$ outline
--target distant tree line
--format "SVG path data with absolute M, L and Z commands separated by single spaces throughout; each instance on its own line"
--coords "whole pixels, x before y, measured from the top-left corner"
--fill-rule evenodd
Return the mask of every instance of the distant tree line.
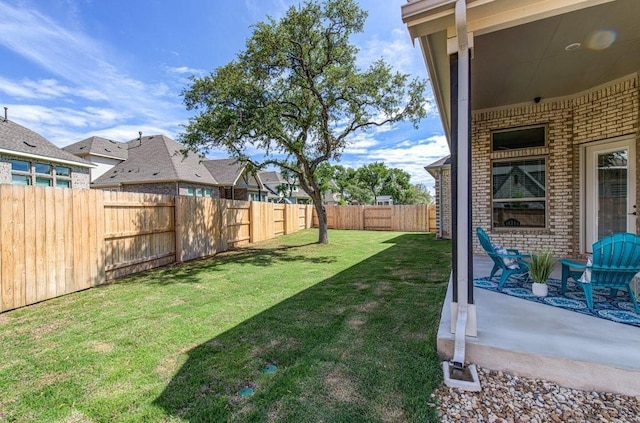
M 340 204 L 375 204 L 376 196 L 387 195 L 392 197 L 394 204 L 408 205 L 423 204 L 431 204 L 433 199 L 425 184 L 410 184 L 410 176 L 406 171 L 396 168 L 390 168 L 381 162 L 375 162 L 355 169 L 338 165 L 332 165 L 324 162 L 316 171 L 316 178 L 325 192 L 330 190 L 340 194 Z

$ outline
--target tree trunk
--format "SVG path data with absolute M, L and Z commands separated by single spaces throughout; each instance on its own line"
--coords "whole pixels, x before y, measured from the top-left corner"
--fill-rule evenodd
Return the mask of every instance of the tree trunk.
M 328 223 L 327 218 L 326 209 L 321 200 L 317 202 L 314 197 L 314 205 L 317 213 L 318 219 L 319 228 L 318 243 L 323 244 L 328 244 Z

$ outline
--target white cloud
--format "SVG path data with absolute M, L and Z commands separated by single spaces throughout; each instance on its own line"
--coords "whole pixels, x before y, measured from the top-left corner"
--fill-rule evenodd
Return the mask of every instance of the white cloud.
M 126 124 L 118 123 L 123 120 L 118 110 L 88 106 L 80 109 L 76 109 L 65 107 L 48 107 L 37 105 L 8 105 L 8 118 L 44 136 L 50 141 L 61 147 L 94 135 L 121 141 L 126 141 L 136 137 L 139 130 L 148 135 L 155 134 L 163 134 L 175 139 L 181 128 L 181 121 L 171 120 L 152 120 L 142 121 L 138 124 Z
M 168 66 L 166 69 L 169 74 L 179 75 L 184 76 L 188 76 L 192 75 L 197 76 L 204 76 L 207 72 L 202 69 L 191 68 L 187 66 L 173 67 Z
M 37 99 L 46 100 L 70 97 L 82 98 L 93 101 L 102 101 L 107 100 L 106 96 L 96 89 L 90 88 L 79 88 L 66 85 L 55 79 L 46 79 L 34 80 L 30 79 L 12 80 L 0 76 L 0 91 L 10 96 L 20 99 Z
M 402 169 L 410 174 L 412 183 L 423 183 L 432 188 L 434 183 L 433 179 L 423 167 L 449 154 L 448 146 L 444 135 L 436 135 L 422 140 L 414 141 L 403 141 L 399 143 L 394 147 L 371 149 L 364 148 L 355 152 L 359 155 L 353 157 L 341 164 L 345 164 L 357 167 L 377 161 L 383 162 L 389 167 Z
M 19 82 L 0 79 L 0 90 L 21 99 L 69 99 L 77 96 L 96 102 L 104 102 L 101 107 L 118 110 L 117 116 L 124 120 L 136 119 L 141 121 L 158 120 L 184 112 L 179 102 L 169 98 L 170 93 L 164 84 L 146 84 L 127 75 L 126 71 L 120 69 L 115 65 L 121 62 L 117 57 L 110 57 L 108 53 L 111 49 L 82 32 L 71 30 L 34 10 L 26 7 L 15 7 L 0 1 L 0 34 L 0 44 L 67 82 L 63 83 L 56 79 L 50 78 L 35 81 L 27 80 Z M 73 118 L 71 124 L 77 126 L 88 125 Z M 83 112 L 74 112 L 80 115 L 79 119 L 83 119 Z M 67 110 L 66 115 L 73 115 L 73 111 Z
M 373 135 L 364 133 L 360 133 L 352 137 L 351 137 L 347 146 L 344 151 L 345 154 L 365 154 L 370 148 L 375 146 L 379 144 L 379 140 L 378 142 Z
M 390 163 L 405 163 L 420 162 L 424 166 L 440 158 L 449 154 L 446 138 L 443 134 L 427 138 L 424 143 L 421 141 L 414 142 L 410 145 L 393 148 L 383 148 L 369 152 L 366 157 L 371 160 L 383 160 Z M 406 144 L 405 142 L 400 144 Z
M 101 129 L 86 135 L 91 136 L 95 135 L 118 141 L 126 142 L 138 137 L 141 130 L 143 136 L 154 135 L 164 135 L 175 140 L 177 133 L 165 127 L 151 124 L 145 124 L 143 125 L 120 125 Z
M 358 67 L 366 68 L 376 61 L 382 58 L 397 71 L 410 74 L 426 76 L 426 72 L 421 61 L 419 51 L 412 44 L 408 38 L 406 30 L 399 28 L 394 28 L 388 36 L 388 39 L 382 39 L 375 37 L 364 42 L 360 47 L 357 59 Z

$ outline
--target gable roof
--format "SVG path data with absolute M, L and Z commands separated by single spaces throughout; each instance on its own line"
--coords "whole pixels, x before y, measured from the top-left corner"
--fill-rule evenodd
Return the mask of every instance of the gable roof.
M 35 132 L 14 122 L 7 119 L 8 120 L 0 120 L 0 152 L 26 157 L 52 161 L 84 167 L 93 167 L 94 165 L 70 153 L 63 150 Z
M 233 158 L 228 159 L 222 159 L 206 160 L 202 162 L 206 168 L 217 182 L 222 185 L 234 185 L 245 170 L 246 165 Z
M 63 147 L 64 150 L 77 156 L 81 157 L 89 155 L 94 155 L 123 160 L 128 159 L 128 149 L 126 143 L 119 142 L 96 136 L 92 136 L 81 141 Z
M 126 143 L 129 157 L 95 180 L 91 185 L 96 186 L 111 186 L 121 184 L 144 183 L 152 183 L 174 181 L 188 182 L 215 186 L 217 182 L 204 165 L 200 156 L 191 150 L 185 157 L 182 152 L 185 147 L 172 139 L 162 135 L 153 135 L 134 139 Z
M 279 172 L 273 171 L 261 171 L 263 172 L 259 172 L 259 175 L 264 184 L 277 184 L 286 183 L 285 179 L 283 178 Z
M 278 185 L 285 184 L 292 184 L 292 182 L 288 181 L 284 178 L 280 172 L 274 171 L 263 171 L 258 173 L 258 175 L 269 191 L 278 197 L 280 195 L 278 191 Z M 289 198 L 296 198 L 305 199 L 310 198 L 310 195 L 300 187 L 297 191 L 291 192 Z M 272 185 L 270 187 L 266 185 Z

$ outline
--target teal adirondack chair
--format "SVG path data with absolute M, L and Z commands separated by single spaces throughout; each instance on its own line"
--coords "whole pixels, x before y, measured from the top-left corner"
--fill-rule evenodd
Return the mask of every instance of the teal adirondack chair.
M 640 314 L 640 307 L 631 286 L 631 282 L 636 274 L 640 271 L 640 236 L 629 233 L 618 233 L 601 239 L 593 244 L 593 263 L 589 268 L 586 264 L 566 259 L 558 260 L 562 265 L 562 279 L 561 294 L 565 293 L 568 278 L 572 278 L 579 287 L 584 291 L 588 308 L 593 310 L 594 306 L 593 299 L 593 288 L 609 288 L 611 296 L 615 298 L 618 289 L 626 290 L 631 298 L 637 313 Z M 591 279 L 589 283 L 580 280 L 583 273 L 587 268 L 591 269 Z
M 487 234 L 482 228 L 478 227 L 476 230 L 477 236 L 481 245 L 485 251 L 493 261 L 494 265 L 489 278 L 493 278 L 496 273 L 501 269 L 501 275 L 498 288 L 501 291 L 506 281 L 511 277 L 515 275 L 526 275 L 529 271 L 529 264 L 522 259 L 530 257 L 528 254 L 520 254 L 517 249 L 506 249 L 506 253 L 500 253 L 496 251 L 496 247 L 492 244 Z

